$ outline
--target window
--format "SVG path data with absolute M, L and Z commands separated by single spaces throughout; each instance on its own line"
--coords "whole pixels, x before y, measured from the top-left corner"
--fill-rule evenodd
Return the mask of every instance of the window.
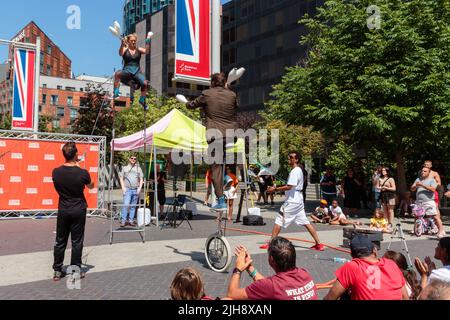
M 62 86 L 60 85 L 58 85 L 57 88 L 57 90 L 62 90 Z
M 47 96 L 48 95 L 44 94 L 42 96 L 42 104 L 46 105 L 44 104 L 46 104 Z
M 47 88 L 47 84 L 43 84 L 42 86 L 43 88 Z
M 261 47 L 259 46 L 257 46 L 253 49 L 255 49 L 255 58 L 257 58 L 261 56 Z
M 70 118 L 71 120 L 75 120 L 78 116 L 78 110 L 73 108 L 71 109 L 70 110 Z
M 69 96 L 67 99 L 67 106 L 72 107 L 73 105 L 73 97 Z
M 52 53 L 52 47 L 53 46 L 49 45 L 47 47 L 47 54 L 51 55 Z
M 58 95 L 52 95 L 51 98 L 51 105 L 58 105 L 59 99 Z
M 47 72 L 46 72 L 48 76 L 51 76 L 52 68 L 50 65 L 47 65 Z
M 74 91 L 77 90 L 73 87 L 66 87 L 66 90 L 69 91 Z
M 63 107 L 57 107 L 57 117 L 59 118 L 63 118 L 65 115 L 65 108 Z

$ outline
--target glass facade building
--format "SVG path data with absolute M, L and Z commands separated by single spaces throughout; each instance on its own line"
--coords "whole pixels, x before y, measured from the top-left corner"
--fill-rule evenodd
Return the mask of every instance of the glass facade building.
M 233 88 L 238 94 L 240 98 L 240 107 L 242 111 L 254 111 L 264 109 L 264 103 L 270 98 L 271 87 L 280 81 L 287 66 L 294 66 L 306 56 L 307 48 L 299 43 L 301 36 L 306 33 L 306 28 L 297 22 L 306 14 L 314 15 L 317 7 L 323 4 L 323 0 L 234 0 L 223 5 L 223 13 L 222 30 L 223 34 L 222 45 L 222 70 L 227 73 L 234 67 L 244 67 L 248 71 Z
M 124 14 L 123 20 L 124 30 L 123 30 L 125 34 L 129 34 L 135 32 L 135 28 L 136 24 L 144 19 L 148 14 L 152 14 L 159 11 L 166 6 L 175 2 L 174 0 L 127 0 L 124 2 L 124 6 L 123 10 Z

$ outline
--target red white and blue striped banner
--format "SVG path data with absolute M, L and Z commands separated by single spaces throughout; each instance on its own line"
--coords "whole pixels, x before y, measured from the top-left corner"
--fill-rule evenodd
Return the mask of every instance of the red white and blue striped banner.
M 22 49 L 16 48 L 14 54 L 14 78 L 13 99 L 12 122 L 12 130 L 33 130 L 35 91 L 35 83 L 36 79 L 35 68 L 36 52 L 32 50 Z
M 176 0 L 176 34 L 175 79 L 184 80 L 191 82 L 203 84 L 210 82 L 211 68 L 211 5 L 210 0 Z

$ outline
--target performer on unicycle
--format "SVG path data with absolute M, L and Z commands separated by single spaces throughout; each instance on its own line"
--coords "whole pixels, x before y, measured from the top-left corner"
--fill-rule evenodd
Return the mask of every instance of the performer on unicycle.
M 215 160 L 211 167 L 211 175 L 215 193 L 218 200 L 216 205 L 211 208 L 214 210 L 227 210 L 227 206 L 225 202 L 224 190 L 224 166 L 223 162 L 224 158 L 227 140 L 227 130 L 235 131 L 238 127 L 236 115 L 237 109 L 237 98 L 235 93 L 226 86 L 226 77 L 224 73 L 218 73 L 211 76 L 211 88 L 202 92 L 201 96 L 193 101 L 186 104 L 188 109 L 202 108 L 206 115 L 206 124 L 207 132 L 206 136 L 208 143 L 208 154 L 213 156 Z
M 145 41 L 146 45 L 145 49 L 137 46 L 137 34 L 133 33 L 123 38 L 119 51 L 119 55 L 123 58 L 123 70 L 118 71 L 115 73 L 114 92 L 114 98 L 118 98 L 120 94 L 119 90 L 121 82 L 126 85 L 130 85 L 131 80 L 132 81 L 141 88 L 141 95 L 139 102 L 144 108 L 146 111 L 148 108 L 145 101 L 148 89 L 148 82 L 145 77 L 140 68 L 140 62 L 142 55 L 150 54 L 150 44 L 152 33 L 149 33 Z

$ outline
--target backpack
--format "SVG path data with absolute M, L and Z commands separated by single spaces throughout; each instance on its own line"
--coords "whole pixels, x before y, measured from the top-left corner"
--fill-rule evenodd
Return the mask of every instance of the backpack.
M 248 215 L 243 217 L 243 224 L 249 226 L 261 226 L 265 225 L 264 221 L 262 216 L 254 215 Z

